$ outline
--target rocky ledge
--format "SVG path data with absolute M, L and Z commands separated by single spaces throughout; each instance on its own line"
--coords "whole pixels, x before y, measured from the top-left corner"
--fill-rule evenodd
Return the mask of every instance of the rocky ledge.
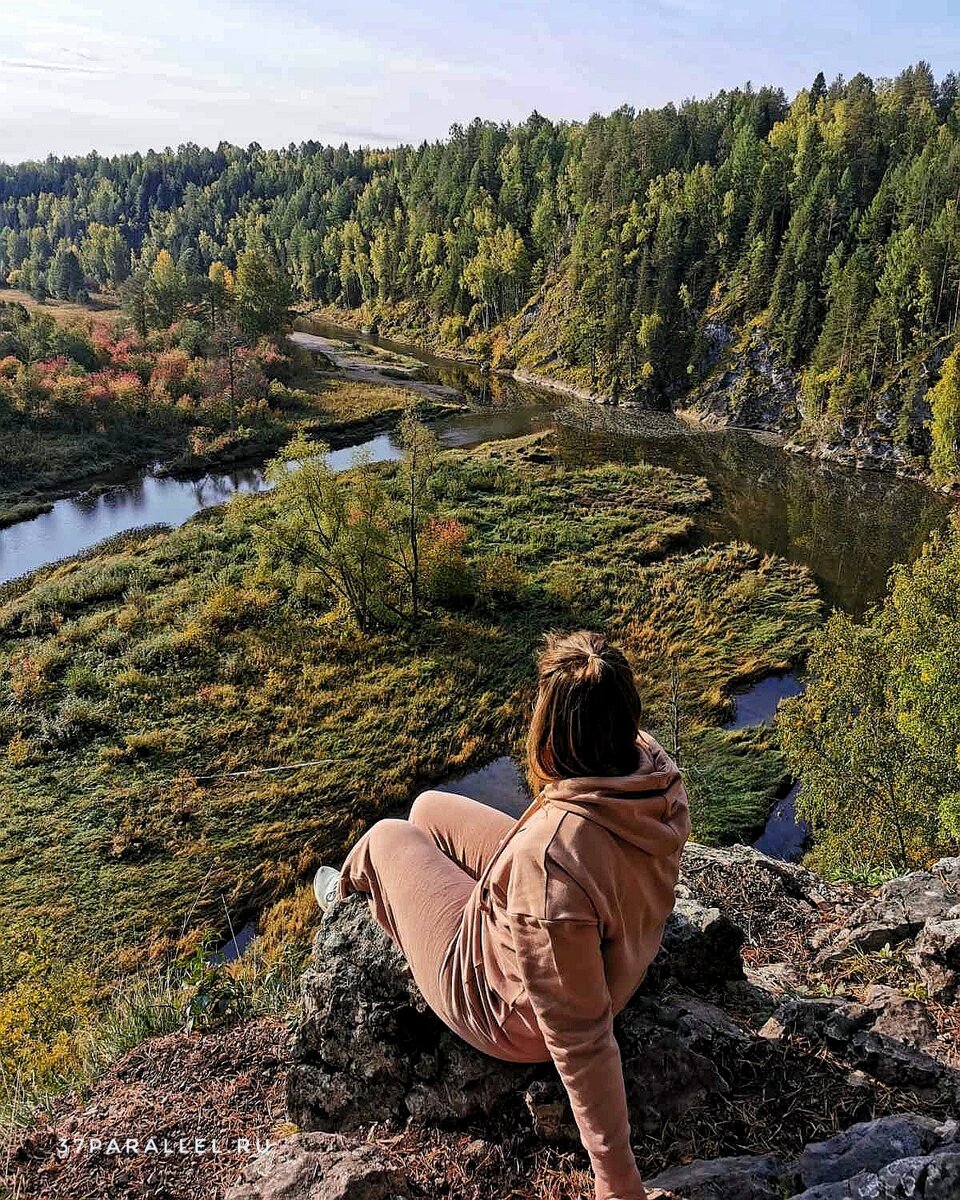
M 683 401 L 682 412 L 711 428 L 736 427 L 775 433 L 786 438 L 785 450 L 807 455 L 817 462 L 870 471 L 882 471 L 929 482 L 928 463 L 931 447 L 928 389 L 936 382 L 949 347 L 947 338 L 936 344 L 927 353 L 904 364 L 885 385 L 843 417 L 820 419 L 804 413 L 800 374 L 781 358 L 763 327 L 752 326 L 738 338 L 730 326 L 716 319 L 704 324 L 706 352 L 703 363 L 705 374 Z
M 656 1194 L 690 1200 L 759 1200 L 911 1197 L 939 1200 L 960 1196 L 960 1134 L 952 1118 L 960 1102 L 959 1010 L 954 1004 L 960 965 L 960 860 L 944 860 L 931 870 L 896 880 L 875 892 L 828 885 L 808 872 L 742 847 L 721 851 L 691 845 L 662 951 L 643 986 L 617 1021 L 637 1156 Z M 335 1200 L 459 1194 L 448 1183 L 431 1185 L 382 1144 L 383 1130 L 434 1129 L 439 1137 L 471 1137 L 471 1145 L 508 1145 L 520 1155 L 539 1145 L 576 1147 L 576 1134 L 562 1089 L 551 1066 L 517 1067 L 486 1058 L 459 1041 L 427 1010 L 399 956 L 356 899 L 335 907 L 322 923 L 303 985 L 287 1083 L 287 1112 L 303 1132 L 251 1166 L 231 1199 Z M 502 1181 L 468 1194 L 492 1197 L 507 1193 Z

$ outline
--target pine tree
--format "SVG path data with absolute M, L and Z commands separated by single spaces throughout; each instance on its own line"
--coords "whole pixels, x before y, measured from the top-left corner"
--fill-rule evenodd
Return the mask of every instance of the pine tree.
M 147 293 L 151 316 L 150 323 L 165 329 L 179 317 L 185 297 L 185 283 L 182 274 L 168 250 L 160 249 L 149 271 Z
M 278 333 L 288 321 L 291 298 L 290 280 L 285 271 L 267 250 L 256 247 L 244 251 L 238 258 L 234 289 L 234 297 L 236 317 L 245 335 L 250 339 Z
M 944 361 L 939 380 L 927 393 L 932 413 L 931 435 L 933 443 L 931 466 L 937 478 L 944 482 L 960 479 L 960 345 Z
M 83 291 L 83 271 L 77 253 L 73 247 L 61 246 L 55 253 L 50 266 L 49 285 L 54 295 L 61 299 L 76 299 Z

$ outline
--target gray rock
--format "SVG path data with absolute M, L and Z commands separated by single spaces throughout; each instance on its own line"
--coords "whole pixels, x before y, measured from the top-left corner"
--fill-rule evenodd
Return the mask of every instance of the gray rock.
M 934 1120 L 915 1114 L 904 1114 L 879 1119 L 855 1125 L 827 1141 L 809 1144 L 789 1170 L 805 1188 L 847 1180 L 863 1172 L 876 1172 L 893 1161 L 910 1156 L 926 1154 L 943 1141 L 944 1128 Z
M 771 903 L 788 900 L 798 901 L 811 906 L 830 891 L 830 885 L 812 872 L 798 864 L 771 858 L 750 846 L 739 844 L 722 848 L 714 848 L 691 842 L 685 848 L 681 869 L 682 887 L 703 903 L 714 903 L 717 895 L 710 876 L 717 875 L 726 882 L 735 881 L 740 886 L 761 889 Z
M 744 971 L 740 951 L 745 939 L 743 931 L 717 907 L 707 906 L 690 896 L 679 895 L 674 912 L 667 924 L 660 952 L 650 968 L 645 984 L 646 991 L 661 984 L 666 977 L 672 978 L 684 987 L 701 989 L 744 978 Z
M 452 1034 L 424 1005 L 401 956 L 369 916 L 365 901 L 355 898 L 334 907 L 320 925 L 311 965 L 302 978 L 299 1018 L 293 1034 L 286 1101 L 291 1119 L 304 1129 L 351 1130 L 373 1121 L 402 1122 L 412 1118 L 428 1124 L 457 1124 L 506 1110 L 549 1140 L 576 1136 L 563 1091 L 551 1064 L 511 1065 L 480 1054 Z M 647 1129 L 729 1090 L 725 1079 L 733 1076 L 756 1042 L 720 1009 L 690 994 L 665 996 L 638 995 L 616 1021 L 632 1121 L 636 1129 Z M 693 905 L 676 919 L 681 967 L 672 969 L 669 948 L 664 956 L 664 975 L 692 977 L 696 961 L 697 929 L 702 930 L 700 957 L 708 980 L 739 967 L 728 923 Z M 725 968 L 710 960 L 722 944 L 730 947 Z
M 734 1076 L 740 1059 L 749 1053 L 752 1040 L 720 1009 L 688 995 L 656 998 L 638 997 L 617 1020 L 615 1028 L 620 1047 L 632 1128 L 652 1131 L 661 1128 L 663 1121 L 690 1111 L 715 1096 L 725 1095 L 729 1089 L 726 1080 Z
M 817 956 L 817 963 L 824 969 L 834 968 L 855 951 L 868 952 L 898 945 L 918 934 L 927 920 L 941 918 L 960 900 L 960 885 L 954 882 L 952 867 L 946 867 L 943 874 L 932 871 L 916 872 L 890 881 L 880 887 L 874 896 L 852 914 L 847 923 L 830 945 L 821 950 Z M 949 865 L 954 860 L 940 860 Z
M 927 1168 L 923 1194 L 924 1200 L 956 1200 L 960 1195 L 960 1145 L 955 1145 L 938 1152 L 932 1156 Z
M 954 1080 L 955 1073 L 928 1054 L 894 1038 L 869 1030 L 854 1033 L 847 1046 L 845 1056 L 851 1065 L 892 1086 L 913 1089 L 934 1089 L 956 1087 Z
M 758 330 L 753 331 L 746 349 L 729 350 L 729 332 L 716 324 L 708 335 L 708 352 L 700 369 L 714 368 L 694 391 L 689 401 L 690 409 L 703 423 L 714 427 L 735 426 L 789 433 L 795 431 L 800 424 L 799 379 L 787 363 L 781 361 L 765 334 Z
M 783 1002 L 760 1030 L 759 1036 L 772 1040 L 779 1040 L 786 1037 L 797 1037 L 807 1041 L 819 1042 L 825 1039 L 828 1026 L 836 1029 L 839 1022 L 845 1024 L 854 1022 L 858 1009 L 849 1002 L 830 997 L 798 997 Z
M 315 942 L 312 964 L 301 979 L 301 1006 L 291 1045 L 292 1064 L 287 1076 L 287 1107 L 292 1120 L 305 1129 L 348 1130 L 373 1121 L 399 1121 L 415 1115 L 424 1120 L 463 1120 L 493 1112 L 505 1098 L 518 1096 L 536 1068 L 508 1065 L 478 1053 L 452 1034 L 427 1007 L 411 979 L 403 957 L 369 916 L 367 903 L 358 896 L 335 906 L 324 919 Z
M 960 986 L 960 919 L 956 916 L 928 919 L 908 956 L 917 969 L 931 999 L 948 1003 L 956 1000 Z
M 938 877 L 946 886 L 951 888 L 960 894 L 960 857 L 946 857 L 937 861 L 931 869 L 932 873 Z
M 876 1183 L 876 1175 L 864 1173 L 852 1179 L 833 1183 L 817 1185 L 793 1196 L 790 1200 L 850 1200 L 854 1197 L 868 1195 L 863 1189 Z
M 403 1173 L 389 1164 L 378 1150 L 369 1145 L 347 1146 L 339 1137 L 318 1133 L 297 1134 L 283 1141 L 269 1152 L 255 1159 L 244 1169 L 241 1181 L 226 1193 L 225 1200 L 401 1200 L 411 1195 Z
M 802 983 L 795 965 L 787 962 L 774 962 L 746 969 L 746 979 L 751 983 L 773 996 L 802 991 Z
M 869 995 L 870 1003 L 861 1004 L 837 998 L 797 998 L 782 1003 L 759 1031 L 759 1037 L 775 1042 L 796 1039 L 811 1046 L 825 1045 L 849 1066 L 894 1087 L 935 1092 L 948 1101 L 960 1094 L 960 1074 L 919 1047 L 931 1044 L 936 1031 L 922 1004 L 890 989 L 876 989 Z
M 878 1018 L 878 1010 L 850 1001 L 839 1002 L 836 1010 L 824 1023 L 824 1036 L 831 1048 L 842 1053 L 854 1035 L 865 1029 L 873 1026 Z
M 647 1186 L 671 1192 L 685 1200 L 783 1200 L 782 1165 L 773 1155 L 762 1156 L 744 1156 L 696 1161 L 687 1165 L 671 1168 L 655 1177 Z
M 920 1049 L 934 1040 L 936 1036 L 936 1029 L 924 1003 L 916 998 L 906 996 L 889 987 L 871 987 L 864 998 L 864 1004 L 877 1013 L 871 1027 L 874 1032 L 901 1041 Z
M 792 1200 L 909 1200 L 956 1200 L 960 1193 L 960 1147 L 950 1145 L 933 1151 L 930 1155 L 907 1157 L 885 1165 L 876 1172 L 865 1171 L 843 1181 L 817 1185 L 794 1196 Z
M 620 1046 L 631 1125 L 635 1132 L 656 1132 L 663 1123 L 728 1092 L 727 1078 L 733 1075 L 742 1059 L 752 1052 L 752 1039 L 718 1007 L 692 996 L 676 995 L 656 998 L 638 997 L 618 1018 L 615 1028 Z M 577 1142 L 577 1134 L 561 1083 L 552 1073 L 548 1078 L 537 1080 L 526 1090 L 525 1099 L 535 1134 L 544 1140 Z

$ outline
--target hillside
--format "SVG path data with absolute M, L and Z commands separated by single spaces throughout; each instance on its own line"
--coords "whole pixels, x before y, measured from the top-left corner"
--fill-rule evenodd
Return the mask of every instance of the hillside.
M 960 119 L 956 76 L 937 81 L 922 61 L 891 80 L 817 78 L 790 101 L 775 87 L 740 89 L 655 110 L 624 109 L 580 123 L 556 124 L 536 114 L 515 127 L 478 121 L 453 128 L 447 141 L 387 151 L 325 147 L 311 142 L 277 151 L 222 145 L 106 158 L 97 155 L 0 167 L 0 277 L 39 296 L 76 297 L 95 289 L 123 290 L 131 311 L 166 326 L 179 307 L 240 268 L 244 249 L 263 249 L 282 266 L 293 297 L 305 305 L 335 305 L 436 346 L 544 374 L 594 395 L 705 410 L 715 419 L 786 428 L 822 452 L 837 449 L 868 465 L 933 472 L 944 482 L 956 477 L 957 387 L 946 388 L 934 404 L 926 395 L 953 348 L 960 306 Z M 751 344 L 770 362 L 784 391 L 772 415 L 765 381 L 741 370 L 740 359 Z M 735 383 L 741 395 L 710 398 L 716 379 Z
M 654 1200 L 904 1200 L 953 1200 L 960 1177 L 960 1140 L 955 1114 L 960 1080 L 956 958 L 960 860 L 949 859 L 873 890 L 831 883 L 742 847 L 714 852 L 692 843 L 686 853 L 676 910 L 652 973 L 617 1022 L 636 1149 Z M 590 1183 L 562 1093 L 551 1067 L 509 1066 L 479 1055 L 451 1036 L 425 1008 L 393 949 L 357 899 L 339 905 L 320 925 L 289 1040 L 267 1019 L 150 1040 L 117 1062 L 89 1091 L 59 1099 L 49 1117 L 15 1142 L 6 1181 L 23 1200 L 161 1194 L 168 1200 L 374 1200 L 454 1197 L 458 1200 L 578 1200 Z M 137 1132 L 137 1149 L 88 1145 L 106 1129 Z M 207 1139 L 207 1153 L 159 1153 L 147 1144 L 192 1146 L 197 1136 Z

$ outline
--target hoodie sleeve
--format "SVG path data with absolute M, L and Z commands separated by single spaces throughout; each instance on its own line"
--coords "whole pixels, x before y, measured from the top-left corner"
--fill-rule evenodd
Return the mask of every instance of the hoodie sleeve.
M 641 1200 L 646 1195 L 631 1147 L 624 1081 L 619 1047 L 614 1037 L 611 1002 L 605 976 L 599 925 L 596 919 L 548 919 L 513 913 L 509 917 L 521 977 L 545 1042 L 566 1089 L 581 1137 L 595 1174 L 597 1200 Z

